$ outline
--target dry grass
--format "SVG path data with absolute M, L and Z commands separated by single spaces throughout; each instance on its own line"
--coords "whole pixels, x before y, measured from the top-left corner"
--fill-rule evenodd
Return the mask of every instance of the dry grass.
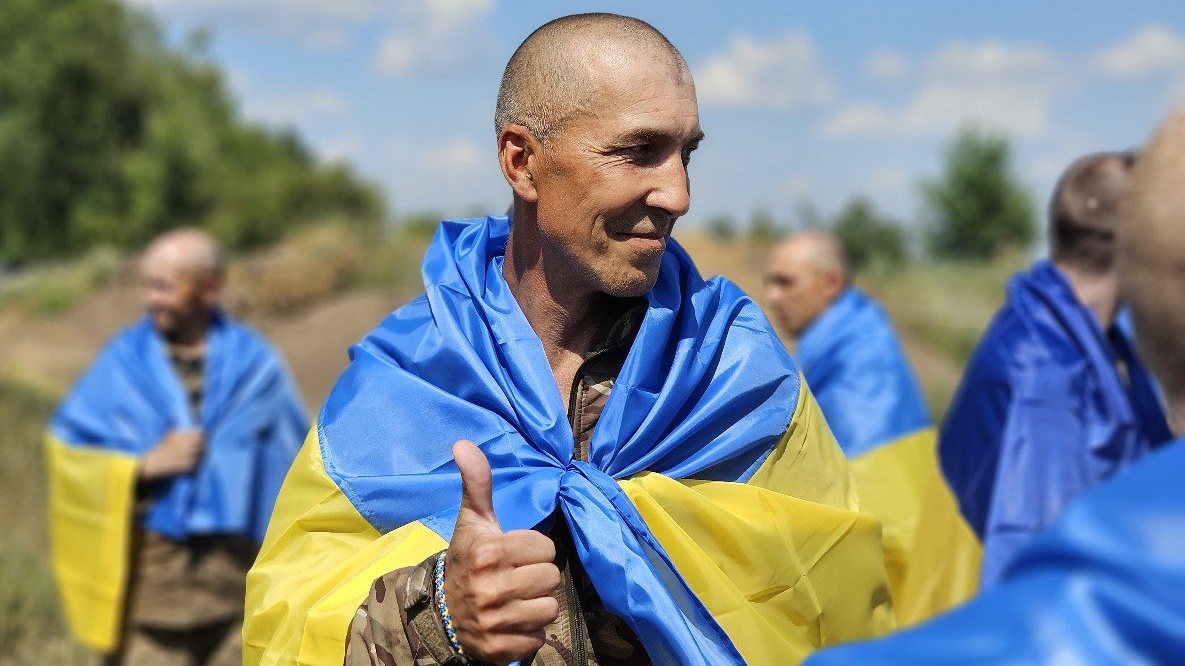
M 41 432 L 57 397 L 41 387 L 47 383 L 0 374 L 0 489 L 0 530 L 0 666 L 96 663 L 93 657 L 71 643 L 59 618 L 46 555 L 45 493 Z M 358 287 L 406 296 L 418 292 L 420 261 L 429 236 L 422 228 L 408 228 L 380 237 L 359 237 L 335 224 L 299 232 L 273 249 L 232 261 L 233 306 L 256 320 L 278 324 L 293 320 L 292 310 L 305 309 L 310 316 L 343 301 L 343 292 Z M 861 277 L 859 284 L 883 302 L 901 330 L 907 350 L 919 373 L 936 418 L 942 414 L 973 345 L 1002 298 L 1006 277 L 1026 261 L 1015 255 L 981 266 L 917 264 L 895 272 Z M 32 271 L 0 292 L 0 306 L 8 312 L 43 319 L 67 300 L 51 294 L 75 284 L 61 322 L 70 327 L 69 314 L 85 307 L 79 303 L 113 276 L 125 275 L 131 265 L 107 258 L 86 260 L 79 266 Z M 679 238 L 706 275 L 725 274 L 761 302 L 761 275 L 765 249 L 688 232 Z M 8 316 L 4 326 L 21 325 Z

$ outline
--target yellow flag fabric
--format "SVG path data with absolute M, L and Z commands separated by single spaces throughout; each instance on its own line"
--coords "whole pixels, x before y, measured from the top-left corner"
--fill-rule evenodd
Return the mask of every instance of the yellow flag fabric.
M 391 570 L 416 563 L 448 546 L 445 541 L 417 521 L 382 536 L 361 516 L 323 469 L 317 434 L 314 427 L 284 482 L 261 553 L 248 576 L 244 632 L 244 664 L 298 664 L 302 666 L 341 664 L 344 658 L 345 641 L 350 621 L 376 578 Z
M 893 628 L 892 610 L 881 557 L 879 524 L 859 511 L 847 464 L 808 390 L 802 390 L 791 428 L 748 483 L 678 480 L 647 472 L 619 482 L 678 570 L 750 664 L 794 664 L 821 644 L 876 636 Z M 324 470 L 317 435 L 313 430 L 286 480 L 261 553 L 248 578 L 247 615 L 244 630 L 244 664 L 301 665 L 341 664 L 349 622 L 378 576 L 400 567 L 414 565 L 448 544 L 418 521 L 381 536 L 356 510 Z
M 878 518 L 883 526 L 883 546 L 887 572 L 899 623 L 903 620 L 900 614 L 902 606 L 912 604 L 905 597 L 905 581 L 910 567 L 926 490 L 931 478 L 931 469 L 937 465 L 935 428 L 927 427 L 879 446 L 854 458 L 851 463 L 862 508 Z
M 904 627 L 927 619 L 958 605 L 974 596 L 978 590 L 983 549 L 977 537 L 960 512 L 956 499 L 946 482 L 935 456 L 929 471 L 929 479 L 910 558 L 910 565 L 902 582 L 900 598 L 896 605 L 899 624 Z
M 749 664 L 795 664 L 821 645 L 872 637 L 892 629 L 894 623 L 882 564 L 879 560 L 880 532 L 876 519 L 857 511 L 857 500 L 845 469 L 847 465 L 809 391 L 803 390 L 792 427 L 748 484 L 716 481 L 679 481 L 657 474 L 644 474 L 619 482 L 691 588 L 716 619 Z
M 129 571 L 137 459 L 133 456 L 99 448 L 70 446 L 48 434 L 45 439 L 49 486 L 49 507 L 52 567 L 68 624 L 78 641 L 101 652 L 111 652 L 117 647 L 121 633 Z

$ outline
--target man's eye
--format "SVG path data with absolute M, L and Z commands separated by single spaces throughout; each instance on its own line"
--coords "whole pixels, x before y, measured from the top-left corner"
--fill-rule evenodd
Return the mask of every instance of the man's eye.
M 644 159 L 649 157 L 652 153 L 652 147 L 648 144 L 639 144 L 637 145 L 629 146 L 621 150 L 625 153 L 625 154 L 636 159 Z

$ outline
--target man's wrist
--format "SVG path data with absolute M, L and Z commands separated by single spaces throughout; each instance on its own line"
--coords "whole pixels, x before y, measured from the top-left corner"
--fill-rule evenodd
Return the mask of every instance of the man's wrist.
M 445 630 L 435 601 L 436 589 L 434 582 L 435 563 L 439 554 L 434 554 L 414 568 L 414 572 L 407 578 L 405 596 L 405 613 L 410 631 L 414 631 L 417 641 L 432 657 L 437 663 L 449 666 L 458 666 L 464 663 L 459 655 L 453 650 Z

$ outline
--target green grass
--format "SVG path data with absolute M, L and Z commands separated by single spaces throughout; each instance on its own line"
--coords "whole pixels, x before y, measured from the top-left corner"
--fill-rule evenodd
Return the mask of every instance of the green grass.
M 890 314 L 902 337 L 925 351 L 926 362 L 918 364 L 917 370 L 934 418 L 940 420 L 957 386 L 958 380 L 983 331 L 1004 300 L 1006 283 L 1011 275 L 1027 266 L 1030 260 L 1027 256 L 1017 253 L 1005 255 L 986 263 L 919 262 L 894 271 L 864 276 L 858 280 L 859 285 L 883 303 Z
M 59 612 L 47 554 L 46 494 L 42 434 L 54 404 L 54 398 L 14 378 L 0 377 L 0 486 L 3 490 L 3 500 L 0 504 L 0 526 L 4 533 L 0 546 L 0 666 L 25 666 L 54 663 L 71 664 L 93 663 L 93 657 L 70 640 Z
M 122 258 L 119 252 L 110 248 L 98 248 L 77 259 L 32 267 L 0 280 L 0 309 L 10 310 L 37 317 L 53 316 L 84 300 L 96 291 L 110 282 L 122 264 Z

